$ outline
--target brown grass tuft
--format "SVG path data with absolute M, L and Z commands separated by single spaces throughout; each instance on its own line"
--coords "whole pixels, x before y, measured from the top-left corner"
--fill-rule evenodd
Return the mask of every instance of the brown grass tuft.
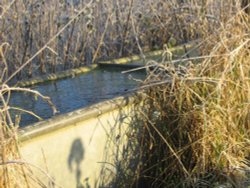
M 160 63 L 153 69 L 149 70 L 148 78 L 145 80 L 145 84 L 150 86 L 144 105 L 141 111 L 144 128 L 144 134 L 139 141 L 141 152 L 145 154 L 143 158 L 144 164 L 139 167 L 139 173 L 142 178 L 146 180 L 150 187 L 210 187 L 225 182 L 236 187 L 244 187 L 244 175 L 249 169 L 250 141 L 250 28 L 249 16 L 241 12 L 221 26 L 221 28 L 209 35 L 203 40 L 200 52 L 202 56 L 209 56 L 199 64 L 190 62 L 184 65 L 176 65 L 169 61 Z M 158 85 L 159 81 L 166 84 Z

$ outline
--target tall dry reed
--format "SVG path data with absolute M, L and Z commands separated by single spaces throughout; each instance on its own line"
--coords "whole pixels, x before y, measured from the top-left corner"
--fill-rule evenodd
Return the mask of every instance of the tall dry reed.
M 236 172 L 241 172 L 248 167 L 249 145 L 249 21 L 248 15 L 238 14 L 241 7 L 241 1 L 222 1 L 216 0 L 196 1 L 190 0 L 176 1 L 150 0 L 146 1 L 138 0 L 124 1 L 120 0 L 94 1 L 82 10 L 89 1 L 83 0 L 75 1 L 43 0 L 39 1 L 31 0 L 22 1 L 10 0 L 2 0 L 0 4 L 0 29 L 1 59 L 0 70 L 1 74 L 0 107 L 0 187 L 45 187 L 44 183 L 35 178 L 29 169 L 32 164 L 22 161 L 18 149 L 17 137 L 18 117 L 14 120 L 10 116 L 8 101 L 12 91 L 17 89 L 8 86 L 6 81 L 14 77 L 12 73 L 19 78 L 76 67 L 94 62 L 99 59 L 118 57 L 164 47 L 164 44 L 179 43 L 184 43 L 197 38 L 203 39 L 200 50 L 201 55 L 210 56 L 198 65 L 191 62 L 187 65 L 181 67 L 177 67 L 171 63 L 171 54 L 166 50 L 166 61 L 149 71 L 149 75 L 144 84 L 154 86 L 149 89 L 144 108 L 139 111 L 142 116 L 141 122 L 145 125 L 140 128 L 139 145 L 140 156 L 143 162 L 137 166 L 136 175 L 152 187 L 193 186 L 209 186 L 215 182 L 226 180 L 236 185 L 238 176 Z M 48 176 L 48 182 L 56 183 L 42 170 L 44 174 Z M 168 84 L 158 84 L 159 80 Z
M 127 1 L 117 0 L 105 0 L 93 1 L 90 5 L 88 0 L 66 0 L 62 1 L 56 0 L 43 0 L 39 1 L 33 0 L 22 1 L 10 0 L 3 0 L 0 4 L 4 19 L 0 19 L 0 28 L 1 34 L 0 43 L 7 42 L 11 45 L 10 52 L 5 56 L 9 64 L 9 74 L 18 69 L 41 48 L 76 15 L 88 4 L 88 8 L 84 11 L 52 42 L 26 67 L 19 72 L 17 78 L 24 78 L 31 77 L 38 74 L 43 74 L 81 66 L 95 62 L 100 59 L 107 59 L 130 55 L 136 53 L 142 53 L 149 50 L 162 48 L 164 44 L 174 39 L 177 44 L 184 43 L 194 39 L 201 38 L 206 33 L 214 28 L 219 26 L 221 21 L 227 20 L 241 6 L 229 1 L 221 1 L 217 0 L 199 1 L 188 0 L 182 1 L 173 0 L 169 1 L 157 0 L 131 0 Z
M 141 182 L 150 187 L 215 187 L 220 185 L 231 187 L 245 187 L 249 186 L 248 176 L 250 167 L 249 159 L 250 155 L 250 35 L 250 17 L 241 10 L 219 27 L 206 34 L 200 45 L 200 52 L 204 59 L 199 63 L 186 60 L 178 64 L 173 63 L 169 57 L 160 63 L 155 63 L 153 68 L 148 70 L 149 74 L 144 83 L 148 88 L 143 107 L 139 110 L 142 117 L 140 121 L 142 126 L 135 126 L 135 130 L 139 131 L 140 136 L 138 140 L 142 163 L 137 166 L 138 186 Z M 165 54 L 170 54 L 167 50 Z

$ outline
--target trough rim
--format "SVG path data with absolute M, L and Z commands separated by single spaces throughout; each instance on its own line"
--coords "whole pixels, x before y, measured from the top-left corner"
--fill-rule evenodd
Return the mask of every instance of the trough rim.
M 123 66 L 121 65 L 126 65 L 135 61 L 137 61 L 143 59 L 141 55 L 133 55 L 131 56 L 119 58 L 114 59 L 110 60 L 99 61 L 98 64 L 99 65 L 110 65 L 115 66 L 113 65 L 118 65 Z M 200 40 L 196 40 L 183 44 L 175 46 L 176 47 L 169 48 L 169 51 L 173 53 L 174 52 L 181 50 L 185 50 L 185 48 L 191 48 L 195 47 L 195 43 L 196 45 L 199 41 Z M 148 57 L 149 59 L 153 57 L 162 55 L 164 52 L 164 50 L 160 49 L 161 50 L 156 50 L 145 52 L 145 56 L 146 60 Z M 135 66 L 137 67 L 141 65 L 139 64 L 134 64 L 130 66 Z M 142 64 L 141 66 L 143 66 Z
M 56 81 L 62 79 L 64 79 L 70 77 L 74 77 L 74 76 L 89 72 L 99 67 L 98 66 L 97 64 L 93 64 L 88 66 L 84 66 L 77 68 L 68 70 L 59 72 L 57 73 L 53 73 L 42 76 L 35 77 L 31 79 L 27 80 L 18 81 L 15 85 L 17 87 L 26 87 L 35 85 L 52 81 Z
M 19 129 L 18 132 L 18 140 L 19 142 L 23 142 L 28 141 L 36 137 L 38 137 L 52 132 L 66 127 L 75 126 L 78 122 L 87 120 L 93 118 L 97 118 L 102 115 L 117 109 L 121 109 L 125 107 L 138 101 L 138 97 L 142 97 L 144 93 L 138 92 L 136 92 L 131 94 L 127 94 L 123 96 L 119 96 L 109 100 L 103 101 L 93 105 L 85 107 L 66 113 L 54 116 L 46 120 L 41 121 L 33 124 L 28 125 Z

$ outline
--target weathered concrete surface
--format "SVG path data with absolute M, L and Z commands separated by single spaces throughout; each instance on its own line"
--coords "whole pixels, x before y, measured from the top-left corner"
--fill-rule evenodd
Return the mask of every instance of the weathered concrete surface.
M 23 157 L 28 162 L 48 171 L 51 176 L 54 177 L 56 182 L 63 187 L 69 188 L 76 187 L 97 187 L 101 184 L 110 182 L 116 172 L 115 163 L 120 157 L 127 142 L 126 129 L 128 129 L 134 112 L 134 107 L 135 97 L 118 97 L 118 98 L 95 105 L 66 114 L 51 119 L 34 125 L 21 130 L 19 136 L 21 143 L 20 149 Z M 48 178 L 37 170 L 32 168 L 37 176 L 44 182 L 48 182 Z M 101 176 L 106 178 L 100 179 Z
M 54 74 L 50 74 L 27 80 L 17 82 L 16 86 L 21 87 L 25 87 L 33 85 L 50 81 L 52 81 L 61 79 L 78 75 L 84 73 L 88 72 L 96 68 L 97 66 L 98 65 L 94 64 L 93 65 L 69 70 L 60 72 Z
M 143 66 L 150 60 L 158 60 L 160 63 L 162 56 L 162 54 L 165 52 L 162 50 L 155 50 L 157 51 L 152 51 L 145 53 L 145 60 L 142 60 L 142 57 L 139 55 L 135 55 L 128 57 L 120 58 L 108 61 L 100 61 L 98 64 L 102 66 L 117 66 L 130 68 L 134 68 L 138 67 Z M 185 54 L 185 48 L 188 50 L 192 49 L 196 43 L 198 41 L 193 41 L 193 42 L 183 45 L 182 45 L 169 49 L 170 52 L 177 56 L 180 56 Z M 192 56 L 193 54 L 194 53 L 189 54 Z

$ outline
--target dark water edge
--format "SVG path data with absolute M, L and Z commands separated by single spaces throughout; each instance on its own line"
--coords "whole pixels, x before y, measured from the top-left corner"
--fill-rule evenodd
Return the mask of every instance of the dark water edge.
M 141 80 L 145 78 L 145 72 L 133 72 L 129 74 L 122 74 L 121 71 L 125 69 L 108 69 L 100 68 L 95 70 L 75 77 L 46 83 L 37 85 L 32 87 L 32 89 L 36 90 L 45 95 L 51 97 L 52 101 L 59 111 L 59 114 L 65 113 L 100 102 L 105 100 L 110 99 L 123 94 L 139 85 L 139 82 L 135 81 L 134 78 Z M 12 94 L 10 102 L 10 106 L 16 107 L 31 111 L 42 118 L 47 119 L 53 116 L 52 110 L 50 106 L 40 98 L 36 98 L 33 94 L 21 92 L 17 92 Z M 12 110 L 11 112 L 13 116 L 17 114 L 21 114 L 21 119 L 20 126 L 22 127 L 39 121 L 36 117 L 35 117 L 26 113 L 15 110 Z

